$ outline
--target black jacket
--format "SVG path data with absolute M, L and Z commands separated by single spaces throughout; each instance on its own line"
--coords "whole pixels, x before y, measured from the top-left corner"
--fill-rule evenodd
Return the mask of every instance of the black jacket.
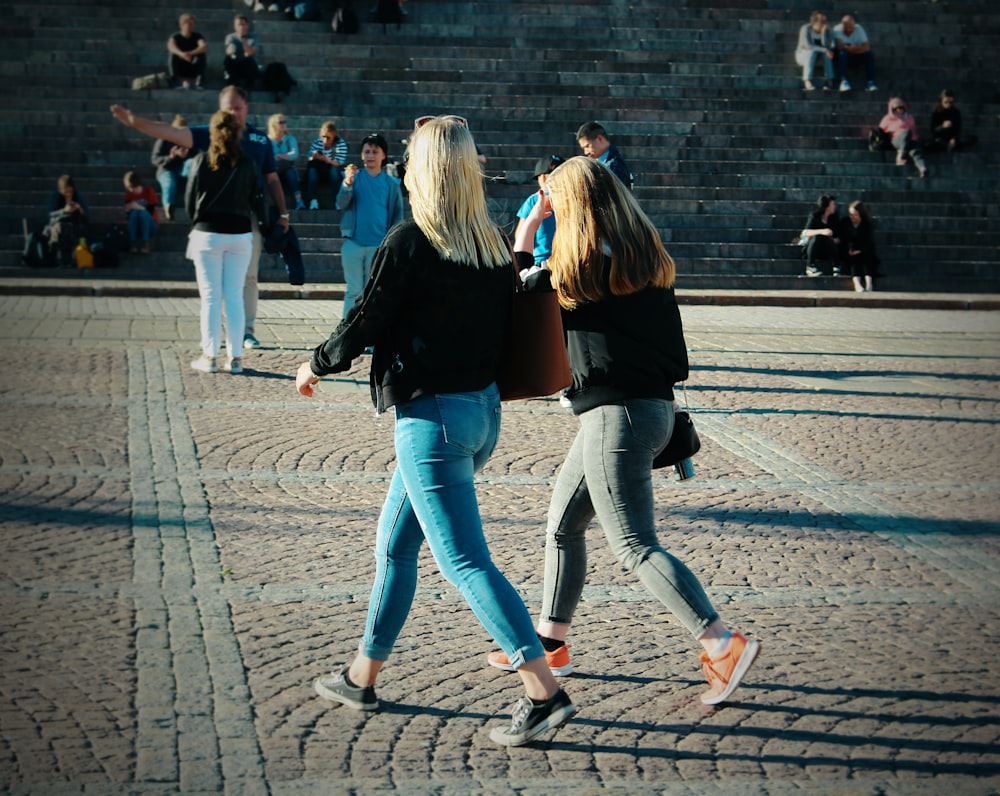
M 192 165 L 185 194 L 185 209 L 196 230 L 228 234 L 240 234 L 252 231 L 251 219 L 257 187 L 257 170 L 253 161 L 244 154 L 233 169 L 223 168 L 214 171 L 210 168 L 206 155 L 202 153 L 196 156 Z
M 679 310 L 673 288 L 648 288 L 626 296 L 611 296 L 598 302 L 584 304 L 562 314 L 573 381 L 567 393 L 574 413 L 579 414 L 599 406 L 619 402 L 626 399 L 655 398 L 673 400 L 673 385 L 688 378 L 688 357 Z M 518 265 L 530 267 L 533 261 L 531 253 L 517 252 Z
M 627 163 L 615 145 L 610 145 L 607 153 L 606 164 L 625 186 L 632 190 L 634 187 L 634 177 Z
M 374 347 L 370 376 L 373 403 L 378 411 L 429 394 L 468 392 L 484 389 L 494 381 L 497 361 L 502 347 L 510 311 L 515 277 L 511 264 L 493 268 L 478 267 L 442 260 L 412 218 L 394 225 L 373 257 L 371 277 L 359 300 L 324 343 L 315 349 L 310 366 L 317 376 L 344 371 L 369 345 Z

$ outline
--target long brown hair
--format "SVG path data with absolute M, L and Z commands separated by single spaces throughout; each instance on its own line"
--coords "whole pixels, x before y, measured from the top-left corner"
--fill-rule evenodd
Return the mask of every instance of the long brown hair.
M 628 295 L 650 287 L 671 287 L 675 278 L 676 266 L 663 244 L 658 231 L 628 190 L 607 166 L 587 157 L 577 156 L 557 167 L 549 176 L 546 186 L 557 224 L 549 264 L 560 305 L 571 310 L 581 303 L 600 301 L 610 295 Z
M 241 142 L 240 142 L 242 131 L 236 115 L 230 111 L 220 110 L 214 113 L 209 121 L 210 141 L 207 157 L 210 168 L 215 171 L 224 166 L 230 168 L 234 167 L 242 155 Z

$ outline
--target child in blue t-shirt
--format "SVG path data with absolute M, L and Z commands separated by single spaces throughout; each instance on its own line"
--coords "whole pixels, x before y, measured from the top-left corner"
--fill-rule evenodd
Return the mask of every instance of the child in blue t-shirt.
M 340 226 L 345 238 L 341 252 L 346 288 L 344 302 L 344 316 L 352 308 L 369 280 L 372 258 L 391 227 L 403 219 L 403 204 L 399 181 L 385 172 L 385 165 L 388 157 L 386 139 L 380 134 L 371 134 L 362 141 L 360 152 L 363 169 L 351 164 L 347 166 L 336 202 L 337 209 L 344 211 Z

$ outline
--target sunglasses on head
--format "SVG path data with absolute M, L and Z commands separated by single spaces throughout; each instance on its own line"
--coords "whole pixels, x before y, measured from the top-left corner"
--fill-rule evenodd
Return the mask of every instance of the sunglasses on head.
M 414 120 L 414 130 L 419 129 L 434 119 L 438 119 L 455 121 L 462 126 L 468 128 L 468 123 L 466 119 L 462 117 L 454 115 L 448 115 L 438 116 L 428 115 L 419 117 Z

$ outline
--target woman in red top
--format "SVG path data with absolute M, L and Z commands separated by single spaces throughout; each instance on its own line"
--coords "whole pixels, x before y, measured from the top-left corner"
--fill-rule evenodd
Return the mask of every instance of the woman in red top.
M 136 171 L 130 171 L 125 174 L 124 183 L 126 190 L 124 198 L 124 210 L 126 214 L 128 231 L 132 253 L 140 252 L 144 254 L 150 254 L 150 238 L 157 232 L 156 208 L 159 204 L 158 196 L 152 188 L 144 185 Z

